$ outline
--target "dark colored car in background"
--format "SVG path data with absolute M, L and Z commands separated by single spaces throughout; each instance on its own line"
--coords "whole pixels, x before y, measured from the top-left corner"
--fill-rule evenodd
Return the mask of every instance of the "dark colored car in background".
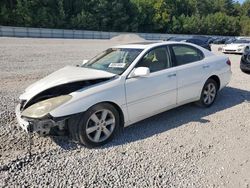
M 211 51 L 211 47 L 209 43 L 209 40 L 205 41 L 197 38 L 193 38 L 186 40 L 186 42 L 195 44 L 200 46 L 210 51 Z
M 225 42 L 229 39 L 225 37 L 221 37 L 217 38 L 217 39 L 213 41 L 213 44 L 225 44 Z
M 242 56 L 240 64 L 240 69 L 243 71 L 241 72 L 250 73 L 250 49 L 246 49 L 244 54 Z
M 171 38 L 167 39 L 167 41 L 173 41 L 180 42 L 184 42 L 192 37 L 169 37 Z
M 210 51 L 211 51 L 211 49 L 210 44 L 212 43 L 211 38 L 212 37 L 200 36 L 194 36 L 192 37 L 172 37 L 167 40 L 170 41 L 185 42 L 186 42 L 195 44 L 204 48 Z
M 209 36 L 205 36 L 197 35 L 198 36 L 193 36 L 192 39 L 198 39 L 206 43 L 211 44 L 212 44 L 214 39 L 213 38 Z

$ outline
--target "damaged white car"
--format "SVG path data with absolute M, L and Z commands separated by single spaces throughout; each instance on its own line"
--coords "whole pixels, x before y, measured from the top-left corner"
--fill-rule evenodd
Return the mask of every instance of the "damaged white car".
M 42 135 L 49 134 L 53 129 L 62 130 L 67 130 L 74 140 L 89 147 L 99 146 L 109 141 L 120 128 L 127 126 L 156 114 L 184 104 L 196 101 L 201 105 L 205 107 L 211 106 L 214 102 L 217 96 L 217 92 L 228 84 L 231 76 L 230 60 L 224 56 L 217 56 L 201 47 L 191 44 L 175 42 L 160 42 L 158 43 L 143 43 L 123 45 L 108 49 L 96 57 L 80 66 L 68 66 L 53 73 L 28 87 L 20 97 L 20 103 L 16 108 L 16 116 L 21 127 L 27 132 L 36 132 Z

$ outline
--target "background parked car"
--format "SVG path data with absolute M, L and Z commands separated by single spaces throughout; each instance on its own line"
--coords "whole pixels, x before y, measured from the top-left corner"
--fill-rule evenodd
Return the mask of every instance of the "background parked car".
M 250 47 L 250 40 L 238 40 L 234 41 L 232 44 L 228 44 L 222 47 L 222 52 L 225 53 L 230 53 L 243 54 L 245 50 L 245 49 L 249 49 Z
M 246 49 L 244 54 L 243 54 L 241 58 L 240 67 L 243 72 L 250 73 L 250 48 L 249 48 L 247 49 Z
M 195 44 L 200 46 L 210 51 L 211 51 L 211 47 L 209 43 L 209 40 L 205 41 L 195 38 L 190 39 L 186 40 L 186 42 Z
M 208 36 L 204 36 L 198 35 L 199 36 L 195 36 L 191 37 L 194 39 L 198 39 L 206 43 L 211 44 L 213 43 L 214 39 L 212 37 Z
M 211 51 L 211 49 L 210 45 L 212 42 L 211 37 L 203 36 L 195 36 L 191 37 L 173 37 L 168 39 L 168 41 L 184 42 L 192 43 L 200 46 L 210 51 Z

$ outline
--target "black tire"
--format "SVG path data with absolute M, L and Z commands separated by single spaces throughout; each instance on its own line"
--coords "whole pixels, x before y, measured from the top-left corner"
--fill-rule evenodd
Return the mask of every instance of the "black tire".
M 245 70 L 241 69 L 242 72 L 246 74 L 250 74 L 250 71 Z
M 120 118 L 119 113 L 116 109 L 115 107 L 108 103 L 102 103 L 95 105 L 90 108 L 85 112 L 74 116 L 68 120 L 68 129 L 73 141 L 84 145 L 89 148 L 97 147 L 105 144 L 111 140 L 118 131 L 120 127 Z M 101 120 L 102 113 L 104 113 L 104 111 L 107 113 L 106 118 L 110 117 L 110 120 L 104 121 Z M 97 143 L 93 140 L 96 136 L 97 132 L 101 132 L 99 137 L 100 139 Z M 93 116 L 98 117 L 99 122 L 97 123 L 101 125 L 98 125 L 91 118 L 91 117 Z M 87 133 L 87 129 L 95 128 L 98 127 L 98 130 L 96 130 L 88 134 Z M 107 124 L 105 123 L 111 120 L 114 120 L 114 123 L 105 125 Z M 109 136 L 107 136 L 106 131 L 108 130 L 110 134 Z M 93 126 L 89 127 L 91 123 L 92 125 Z M 94 138 L 92 138 L 92 134 L 93 136 Z
M 199 106 L 204 107 L 208 107 L 212 106 L 215 101 L 217 96 L 218 90 L 219 89 L 218 86 L 217 82 L 213 79 L 212 80 L 211 78 L 207 80 L 203 87 L 200 97 L 200 99 L 197 103 Z M 213 99 L 209 102 L 208 100 L 207 99 L 206 101 L 207 97 L 210 97 L 205 93 L 208 92 L 208 87 L 209 87 L 212 86 L 214 87 L 214 92 L 210 93 L 215 95 L 214 96 L 214 97 L 210 99 Z

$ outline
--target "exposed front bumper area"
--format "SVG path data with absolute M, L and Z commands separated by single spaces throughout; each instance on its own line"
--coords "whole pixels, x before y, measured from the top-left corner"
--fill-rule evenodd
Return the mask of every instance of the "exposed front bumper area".
M 30 133 L 35 133 L 35 132 L 42 136 L 46 135 L 50 133 L 51 128 L 56 127 L 57 127 L 61 130 L 63 130 L 65 126 L 65 120 L 55 121 L 54 120 L 49 118 L 41 119 L 31 119 L 23 118 L 21 115 L 20 104 L 18 104 L 15 110 L 16 117 L 19 125 L 25 132 Z
M 18 104 L 16 107 L 15 112 L 18 123 L 23 130 L 28 133 L 29 132 L 31 132 L 31 128 L 30 128 L 31 126 L 29 122 L 21 118 L 21 114 L 20 107 L 22 105 Z

